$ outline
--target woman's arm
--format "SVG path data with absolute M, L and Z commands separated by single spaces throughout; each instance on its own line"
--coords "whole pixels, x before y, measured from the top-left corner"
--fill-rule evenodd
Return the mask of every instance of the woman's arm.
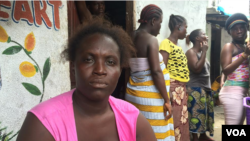
M 145 117 L 140 113 L 137 120 L 136 131 L 136 141 L 157 141 L 157 140 L 151 126 Z
M 169 55 L 169 53 L 165 51 L 161 50 L 160 52 L 163 57 L 163 60 L 165 64 L 166 68 L 167 68 L 168 61 Z
M 39 120 L 35 115 L 29 112 L 28 113 L 22 126 L 20 130 L 19 134 L 17 138 L 17 141 L 56 141 L 50 133 Z
M 241 57 L 233 62 L 232 62 L 233 46 L 229 43 L 227 44 L 223 47 L 223 48 L 221 52 L 221 57 L 220 57 L 222 69 L 222 71 L 224 75 L 228 75 L 237 69 L 241 63 L 245 60 L 243 57 Z
M 86 5 L 85 1 L 75 1 L 77 11 L 80 22 L 83 23 L 85 19 L 85 21 L 88 21 L 92 19 L 92 16 Z
M 172 114 L 170 103 L 170 100 L 167 93 L 166 86 L 164 78 L 163 73 L 160 67 L 159 56 L 159 48 L 157 39 L 154 37 L 153 37 L 149 40 L 148 51 L 148 60 L 150 68 L 153 81 L 156 87 L 159 91 L 163 98 L 165 102 L 164 109 L 164 111 L 166 107 L 169 113 L 170 114 L 166 116 L 166 120 L 170 118 Z M 166 112 L 163 113 L 166 114 Z M 165 104 L 167 103 L 168 105 Z
M 207 43 L 204 43 L 202 47 L 202 53 L 200 59 L 198 60 L 197 56 L 194 50 L 193 49 L 189 49 L 186 53 L 187 58 L 188 62 L 188 66 L 191 71 L 195 73 L 201 73 L 202 70 L 204 66 L 206 58 L 206 53 L 208 48 Z
M 224 74 L 222 72 L 220 84 L 220 88 L 222 88 L 225 82 L 226 78 Z

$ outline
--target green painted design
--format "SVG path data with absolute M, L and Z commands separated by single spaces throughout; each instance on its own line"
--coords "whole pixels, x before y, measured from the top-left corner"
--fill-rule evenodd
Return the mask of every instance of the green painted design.
M 32 31 L 31 33 L 26 36 L 25 40 L 25 44 L 24 46 L 17 42 L 11 39 L 11 38 L 9 35 L 8 38 L 7 43 L 11 43 L 9 42 L 16 44 L 16 46 L 12 46 L 6 49 L 2 52 L 2 54 L 7 55 L 11 55 L 19 53 L 22 49 L 26 55 L 33 61 L 35 65 L 34 65 L 36 72 L 39 72 L 40 74 L 42 85 L 42 91 L 36 86 L 32 84 L 24 82 L 22 84 L 27 91 L 31 94 L 33 95 L 40 96 L 41 94 L 40 102 L 38 103 L 41 103 L 43 99 L 45 88 L 45 81 L 49 74 L 51 66 L 50 58 L 47 58 L 44 64 L 43 71 L 43 73 L 40 68 L 40 67 L 37 62 L 31 55 L 32 52 L 35 47 L 35 37 L 33 33 Z M 5 130 L 5 128 L 1 129 L 0 127 L 0 141 L 10 140 L 16 136 L 19 132 L 18 130 L 11 138 L 2 135 L 1 136 L 2 130 Z M 9 135 L 13 133 L 11 132 L 3 135 Z M 27 38 L 31 38 L 32 39 L 27 39 Z M 22 71 L 21 68 L 20 71 Z M 28 68 L 27 71 L 29 71 Z M 27 77 L 26 75 L 25 77 Z M 4 140 L 3 138 L 4 136 Z M 27 43 L 28 42 L 30 43 Z
M 47 58 L 47 60 L 45 62 L 43 70 L 43 76 L 42 80 L 45 81 L 50 71 L 51 63 L 50 62 L 50 58 Z
M 11 37 L 8 37 L 7 43 L 10 43 L 11 39 Z
M 38 68 L 35 64 L 34 66 L 36 70 L 36 72 L 38 72 Z
M 12 55 L 17 53 L 21 51 L 22 49 L 22 47 L 18 46 L 12 46 L 4 50 L 2 54 L 7 55 Z
M 41 96 L 41 92 L 35 85 L 28 83 L 22 83 L 22 84 L 25 88 L 25 89 L 31 93 L 31 94 L 39 96 L 40 94 Z
M 13 137 L 10 138 L 9 136 L 14 133 L 12 132 L 14 131 L 9 132 L 6 132 L 7 128 L 8 127 L 3 127 L 3 129 L 0 125 L 0 141 L 11 141 L 9 140 Z M 1 125 L 1 121 L 0 123 Z

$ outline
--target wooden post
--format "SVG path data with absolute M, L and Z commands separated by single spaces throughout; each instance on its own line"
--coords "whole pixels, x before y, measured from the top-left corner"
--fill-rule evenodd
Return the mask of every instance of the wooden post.
M 126 1 L 126 31 L 130 36 L 133 31 L 133 26 L 134 22 L 133 24 L 134 10 L 134 1 Z
M 76 8 L 75 3 L 74 1 L 67 1 L 68 15 L 68 37 L 70 38 L 76 31 L 78 25 L 80 25 L 80 22 L 78 17 Z M 70 69 L 69 67 L 70 75 L 71 85 L 71 89 L 75 88 L 76 84 L 75 77 L 73 73 L 74 72 L 73 70 L 73 66 L 71 62 L 70 63 Z

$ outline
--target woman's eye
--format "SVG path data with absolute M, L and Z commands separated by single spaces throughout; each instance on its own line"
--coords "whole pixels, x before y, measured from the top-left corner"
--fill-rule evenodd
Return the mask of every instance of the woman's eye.
M 93 60 L 88 58 L 83 61 L 85 62 L 89 62 L 87 63 L 93 62 Z
M 112 60 L 110 60 L 106 62 L 108 63 L 106 64 L 110 65 L 114 65 L 116 63 Z

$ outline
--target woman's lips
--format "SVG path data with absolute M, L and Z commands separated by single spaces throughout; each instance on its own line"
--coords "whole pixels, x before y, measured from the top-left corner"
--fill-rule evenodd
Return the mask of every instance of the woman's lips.
M 94 80 L 89 82 L 91 83 L 89 83 L 92 87 L 97 88 L 106 88 L 108 86 L 106 82 L 102 80 L 98 79 Z

